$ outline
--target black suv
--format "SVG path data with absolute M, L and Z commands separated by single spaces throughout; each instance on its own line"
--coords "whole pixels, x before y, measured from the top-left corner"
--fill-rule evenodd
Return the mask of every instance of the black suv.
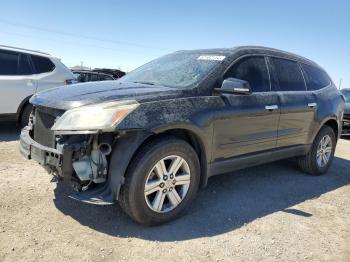
M 34 107 L 29 124 L 21 133 L 20 151 L 28 158 L 36 160 L 52 173 L 70 179 L 78 192 L 70 197 L 86 202 L 97 204 L 111 204 L 118 201 L 122 208 L 137 222 L 148 225 L 154 225 L 170 221 L 179 215 L 193 200 L 198 188 L 206 185 L 209 177 L 239 169 L 277 160 L 294 157 L 303 171 L 313 175 L 321 175 L 327 171 L 332 161 L 337 141 L 341 133 L 344 99 L 324 70 L 312 61 L 293 54 L 269 48 L 247 46 L 228 49 L 217 49 L 175 52 L 150 62 L 114 82 L 89 83 L 45 91 L 32 97 L 31 102 Z
M 83 82 L 100 81 L 115 80 L 113 76 L 111 75 L 99 72 L 90 71 L 86 70 L 72 70 L 74 76 L 77 82 Z

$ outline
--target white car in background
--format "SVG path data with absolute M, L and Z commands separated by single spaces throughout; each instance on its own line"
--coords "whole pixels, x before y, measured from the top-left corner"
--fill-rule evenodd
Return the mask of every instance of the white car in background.
M 46 53 L 24 49 L 0 45 L 0 121 L 17 121 L 24 127 L 28 122 L 29 115 L 31 111 L 31 106 L 29 102 L 30 97 L 37 92 L 47 89 L 72 83 L 75 81 L 73 74 L 59 59 Z

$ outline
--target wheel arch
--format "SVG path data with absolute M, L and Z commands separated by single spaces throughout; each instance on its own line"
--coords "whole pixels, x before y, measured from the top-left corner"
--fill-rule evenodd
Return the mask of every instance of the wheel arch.
M 109 174 L 105 189 L 103 194 L 108 201 L 118 200 L 121 187 L 123 186 L 126 173 L 132 161 L 144 145 L 155 139 L 159 139 L 163 136 L 167 136 L 176 137 L 189 143 L 194 149 L 199 157 L 201 170 L 200 177 L 200 186 L 202 187 L 206 186 L 209 175 L 208 174 L 209 170 L 208 163 L 208 147 L 206 142 L 201 134 L 197 132 L 195 127 L 186 127 L 182 125 L 169 126 L 152 130 L 132 130 L 124 134 L 121 138 L 116 140 L 116 142 L 113 146 L 113 150 L 109 162 Z
M 30 96 L 28 96 L 24 99 L 23 99 L 18 108 L 16 114 L 16 121 L 18 122 L 20 121 L 22 112 L 24 108 L 28 103 L 29 105 L 29 101 L 32 96 L 31 94 Z
M 153 134 L 146 139 L 139 147 L 140 148 L 146 143 L 154 139 L 156 139 L 162 136 L 170 136 L 178 138 L 183 140 L 190 144 L 196 152 L 200 163 L 201 172 L 200 187 L 205 187 L 209 176 L 208 173 L 209 169 L 208 164 L 210 157 L 208 142 L 205 137 L 198 128 L 192 125 L 186 124 L 175 124 L 175 125 L 164 127 L 158 128 L 153 130 Z M 136 155 L 136 151 L 134 155 Z
M 339 124 L 336 117 L 330 117 L 326 119 L 325 119 L 320 126 L 320 127 L 316 135 L 317 135 L 319 131 L 320 131 L 323 126 L 328 126 L 332 128 L 335 133 L 337 139 L 338 139 L 340 134 L 339 131 Z

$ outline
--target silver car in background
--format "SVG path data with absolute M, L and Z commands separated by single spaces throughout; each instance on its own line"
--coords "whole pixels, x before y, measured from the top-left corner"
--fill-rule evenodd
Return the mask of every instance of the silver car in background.
M 37 92 L 47 89 L 72 83 L 74 79 L 72 72 L 61 62 L 59 58 L 54 57 L 46 53 L 31 50 L 0 45 L 0 121 L 17 121 L 24 127 L 28 122 L 29 115 L 31 111 L 31 106 L 28 102 L 31 96 Z

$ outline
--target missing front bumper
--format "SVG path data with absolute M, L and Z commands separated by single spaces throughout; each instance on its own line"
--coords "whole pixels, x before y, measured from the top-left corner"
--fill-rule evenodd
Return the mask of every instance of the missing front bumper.
M 44 167 L 49 173 L 54 173 L 62 177 L 72 178 L 72 168 L 72 156 L 74 148 L 68 146 L 62 147 L 62 151 L 57 149 L 44 146 L 36 142 L 30 135 L 30 129 L 28 126 L 21 130 L 20 139 L 20 144 L 19 146 L 20 152 L 25 158 L 34 160 Z
M 26 127 L 21 131 L 20 140 L 20 151 L 22 155 L 28 159 L 32 159 L 36 161 L 40 164 L 44 166 L 48 165 L 52 167 L 59 168 L 62 166 L 63 154 L 56 149 L 50 148 L 42 145 L 38 143 L 31 138 L 29 133 L 30 131 L 28 127 Z

